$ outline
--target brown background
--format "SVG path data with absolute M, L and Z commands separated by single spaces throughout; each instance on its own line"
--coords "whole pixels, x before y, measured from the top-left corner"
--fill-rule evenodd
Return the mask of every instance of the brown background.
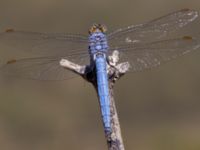
M 7 150 L 99 150 L 107 149 L 106 148 L 103 130 L 101 122 L 97 99 L 95 91 L 91 85 L 79 78 L 69 80 L 60 82 L 49 82 L 33 81 L 1 77 L 0 80 L 0 150 Z M 126 150 L 200 150 L 200 51 L 196 51 L 160 67 L 151 70 L 124 76 L 115 86 L 115 94 Z M 192 8 L 200 11 L 200 0 L 83 0 L 85 1 L 72 0 L 0 0 L 0 30 L 2 31 L 7 28 L 14 28 L 20 30 L 47 32 L 66 32 L 87 34 L 87 29 L 95 22 L 107 24 L 108 29 L 116 29 L 121 27 L 144 22 L 161 16 L 173 11 L 184 8 Z M 194 28 L 193 31 L 200 30 L 200 28 Z M 1 53 L 1 59 L 5 55 Z

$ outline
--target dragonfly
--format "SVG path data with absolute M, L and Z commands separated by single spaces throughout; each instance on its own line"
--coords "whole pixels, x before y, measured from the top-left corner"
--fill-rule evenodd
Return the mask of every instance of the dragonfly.
M 95 68 L 98 88 L 98 94 L 100 99 L 100 103 L 104 126 L 107 131 L 111 131 L 110 105 L 107 70 L 107 65 L 109 62 L 108 57 L 113 51 L 117 50 L 120 55 L 120 61 L 128 61 L 130 65 L 129 72 L 136 72 L 155 67 L 165 62 L 199 48 L 200 46 L 200 37 L 198 36 L 182 35 L 172 39 L 169 35 L 183 28 L 187 25 L 195 21 L 198 17 L 198 11 L 187 9 L 182 9 L 151 21 L 143 24 L 129 26 L 127 27 L 118 29 L 109 33 L 106 32 L 106 26 L 99 24 L 94 24 L 89 30 L 89 35 L 54 33 L 55 34 L 47 33 L 28 32 L 22 31 L 16 31 L 12 29 L 8 29 L 4 32 L 0 33 L 0 46 L 4 46 L 6 50 L 14 51 L 22 51 L 26 53 L 31 53 L 31 57 L 13 58 L 5 61 L 0 69 L 0 73 L 8 75 L 39 80 L 64 80 L 75 76 L 74 73 L 61 67 L 59 63 L 62 58 L 66 59 L 81 65 L 87 65 L 92 68 Z

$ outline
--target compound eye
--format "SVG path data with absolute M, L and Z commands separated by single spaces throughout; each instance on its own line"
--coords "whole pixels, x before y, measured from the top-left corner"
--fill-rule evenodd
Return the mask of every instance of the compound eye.
M 107 30 L 106 26 L 102 25 L 101 26 L 101 30 L 104 34 Z
M 89 30 L 89 34 L 91 34 L 95 32 L 96 30 L 96 26 L 92 26 Z

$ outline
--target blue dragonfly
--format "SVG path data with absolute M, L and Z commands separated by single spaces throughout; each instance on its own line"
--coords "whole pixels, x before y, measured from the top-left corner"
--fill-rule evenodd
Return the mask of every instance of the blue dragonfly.
M 129 72 L 135 72 L 150 68 L 156 67 L 162 63 L 196 49 L 200 48 L 200 37 L 196 36 L 184 35 L 172 39 L 169 35 L 175 31 L 184 27 L 198 18 L 198 12 L 194 10 L 183 9 L 143 24 L 135 25 L 130 26 L 116 30 L 110 33 L 106 33 L 106 29 L 104 25 L 98 24 L 94 24 L 89 30 L 89 37 L 84 35 L 74 34 L 65 34 L 61 33 L 55 34 L 31 32 L 17 31 L 9 29 L 4 32 L 0 33 L 0 46 L 3 46 L 5 50 L 16 51 L 24 51 L 24 57 L 18 57 L 7 60 L 5 62 L 0 69 L 1 73 L 8 75 L 40 80 L 64 80 L 75 76 L 74 73 L 61 67 L 59 63 L 62 58 L 66 59 L 81 65 L 88 65 L 92 69 L 96 69 L 96 74 L 98 89 L 98 93 L 100 100 L 101 111 L 103 118 L 103 122 L 104 126 L 107 131 L 111 131 L 109 90 L 108 85 L 107 64 L 109 64 L 108 56 L 114 51 L 117 50 L 120 55 L 120 61 L 128 61 L 130 64 Z

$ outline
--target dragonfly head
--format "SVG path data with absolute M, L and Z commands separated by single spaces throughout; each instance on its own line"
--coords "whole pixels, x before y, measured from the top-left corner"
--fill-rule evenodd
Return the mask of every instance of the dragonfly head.
M 105 33 L 107 31 L 106 26 L 101 24 L 95 24 L 97 23 L 93 24 L 91 28 L 89 29 L 89 33 L 90 35 L 96 32 L 100 32 Z

